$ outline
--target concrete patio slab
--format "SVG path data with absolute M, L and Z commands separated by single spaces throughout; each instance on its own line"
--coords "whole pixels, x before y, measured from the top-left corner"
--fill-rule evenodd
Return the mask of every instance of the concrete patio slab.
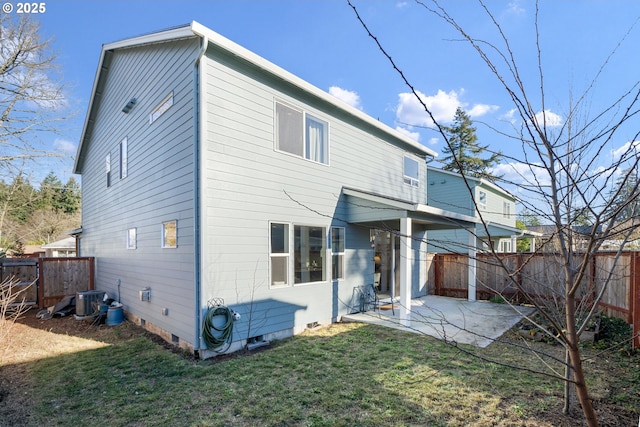
M 507 304 L 498 304 L 485 301 L 474 301 L 436 296 L 426 296 L 412 300 L 410 318 L 407 326 L 406 318 L 401 320 L 399 307 L 396 302 L 393 309 L 381 309 L 342 316 L 342 321 L 376 324 L 388 327 L 427 335 L 448 341 L 472 345 L 483 348 L 490 344 L 518 323 L 524 316 L 532 314 L 535 310 L 533 307 L 511 306 Z M 388 307 L 388 303 L 382 305 Z

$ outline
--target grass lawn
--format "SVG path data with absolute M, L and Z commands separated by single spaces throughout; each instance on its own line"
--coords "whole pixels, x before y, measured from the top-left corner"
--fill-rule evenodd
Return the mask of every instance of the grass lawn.
M 0 426 L 106 425 L 113 426 L 497 426 L 579 426 L 579 422 L 561 415 L 562 384 L 550 378 L 515 370 L 480 360 L 432 338 L 371 325 L 340 324 L 314 329 L 256 352 L 204 361 L 195 361 L 167 349 L 149 334 L 126 322 L 116 327 L 77 325 L 78 320 L 67 318 L 44 321 L 36 328 L 20 322 L 14 325 L 14 341 L 0 368 Z M 601 355 L 587 362 L 594 401 L 603 425 L 637 426 L 640 409 L 640 357 L 614 353 Z M 466 347 L 484 356 L 534 368 L 542 363 L 529 353 L 496 342 L 484 350 Z M 560 353 L 559 347 L 536 343 L 550 352 Z M 60 326 L 76 322 L 73 334 Z

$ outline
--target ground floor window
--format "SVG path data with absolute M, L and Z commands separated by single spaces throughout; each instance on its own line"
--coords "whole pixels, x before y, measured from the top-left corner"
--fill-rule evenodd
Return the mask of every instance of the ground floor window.
M 164 222 L 162 225 L 162 248 L 177 248 L 177 220 L 172 221 Z
M 285 286 L 289 284 L 289 224 L 273 223 L 272 222 L 270 232 L 270 252 L 271 282 L 272 286 Z
M 136 249 L 137 245 L 137 229 L 135 228 L 131 228 L 127 230 L 127 238 L 126 245 L 127 249 Z
M 270 223 L 270 250 L 271 286 L 286 286 L 290 284 L 299 284 L 326 281 L 327 267 L 325 259 L 326 247 L 326 229 L 322 227 L 298 225 L 291 226 L 285 223 Z M 293 234 L 288 231 L 293 228 Z

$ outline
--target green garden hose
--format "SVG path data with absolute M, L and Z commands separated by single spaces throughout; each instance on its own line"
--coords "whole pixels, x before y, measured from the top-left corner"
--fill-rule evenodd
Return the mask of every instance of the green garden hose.
M 234 318 L 232 310 L 225 306 L 214 306 L 209 308 L 203 319 L 203 323 L 202 327 L 203 331 L 202 335 L 207 348 L 219 352 L 223 352 L 227 350 L 231 344 L 233 332 L 233 324 Z M 216 326 L 213 319 L 219 316 L 224 316 L 224 322 L 222 326 Z M 228 346 L 223 349 L 219 348 L 226 344 Z

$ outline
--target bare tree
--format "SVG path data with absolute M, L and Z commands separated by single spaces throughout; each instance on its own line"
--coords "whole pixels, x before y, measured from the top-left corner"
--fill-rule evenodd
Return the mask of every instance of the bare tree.
M 50 40 L 41 38 L 39 24 L 28 15 L 4 14 L 0 15 L 0 178 L 11 181 L 20 176 L 29 176 L 30 164 L 44 158 L 63 157 L 60 153 L 52 152 L 43 141 L 43 136 L 59 132 L 62 124 L 71 114 L 64 92 L 64 87 L 57 73 L 56 58 Z M 7 214 L 7 204 L 3 202 L 0 206 L 0 240 L 5 237 L 4 221 Z
M 53 155 L 38 144 L 38 136 L 43 132 L 56 132 L 58 123 L 65 119 L 63 112 L 67 107 L 62 85 L 56 75 L 55 55 L 52 50 L 50 40 L 43 40 L 40 36 L 40 26 L 27 15 L 0 14 L 0 149 L 0 166 L 4 169 L 9 168 L 17 159 L 35 159 L 39 157 L 49 157 Z
M 434 16 L 450 25 L 462 40 L 470 46 L 508 96 L 519 119 L 510 132 L 501 134 L 520 144 L 521 156 L 509 159 L 515 170 L 525 170 L 518 183 L 506 183 L 516 187 L 526 209 L 554 227 L 552 239 L 557 245 L 554 260 L 557 270 L 551 266 L 546 271 L 559 271 L 556 277 L 536 276 L 527 269 L 534 253 L 520 265 L 510 265 L 494 251 L 489 225 L 476 204 L 475 209 L 482 220 L 487 247 L 493 255 L 491 262 L 503 270 L 513 286 L 529 298 L 545 321 L 536 325 L 565 348 L 565 374 L 559 377 L 569 386 L 573 383 L 587 426 L 598 426 L 586 381 L 580 344 L 580 337 L 598 310 L 598 305 L 614 277 L 615 268 L 622 254 L 624 243 L 613 254 L 611 263 L 594 272 L 596 254 L 604 242 L 614 236 L 626 243 L 640 225 L 624 217 L 640 195 L 638 183 L 631 175 L 638 167 L 640 133 L 635 129 L 627 139 L 622 135 L 626 125 L 639 113 L 640 81 L 634 83 L 599 112 L 590 112 L 590 97 L 617 46 L 577 99 L 569 92 L 564 120 L 549 110 L 545 88 L 550 77 L 544 71 L 537 2 L 533 32 L 536 48 L 533 52 L 538 71 L 533 81 L 524 77 L 509 39 L 497 19 L 483 0 L 478 0 L 478 5 L 495 30 L 495 40 L 479 39 L 468 33 L 448 11 L 435 0 L 415 1 L 427 12 L 426 17 Z M 438 122 L 403 72 L 361 18 L 355 6 L 349 2 L 361 24 L 421 104 L 450 150 L 455 155 L 445 127 Z M 606 147 L 623 139 L 628 142 L 625 149 L 607 165 L 600 162 L 608 153 Z M 534 288 L 523 288 L 518 277 L 530 275 L 529 279 L 538 285 Z M 599 275 L 597 288 L 589 288 L 589 275 Z M 569 412 L 570 386 L 565 389 L 565 412 Z M 630 185 L 616 187 L 615 182 L 634 182 Z M 459 167 L 461 175 L 465 177 L 464 168 Z M 627 220 L 622 228 L 620 220 Z M 467 184 L 471 196 L 471 187 Z

